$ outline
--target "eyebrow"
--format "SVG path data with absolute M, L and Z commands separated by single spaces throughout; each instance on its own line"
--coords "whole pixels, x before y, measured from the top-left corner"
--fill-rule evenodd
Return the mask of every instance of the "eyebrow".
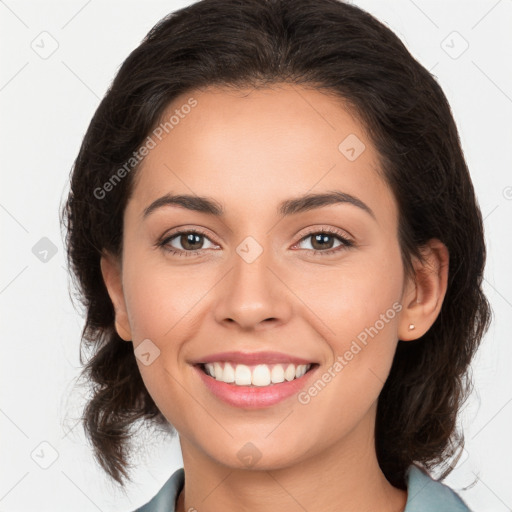
M 371 208 L 358 198 L 350 194 L 339 191 L 331 191 L 323 193 L 307 194 L 299 197 L 286 200 L 279 204 L 277 212 L 281 216 L 288 216 L 335 204 L 350 204 L 359 208 L 366 212 L 376 220 L 375 215 Z M 177 195 L 167 194 L 152 202 L 143 212 L 143 219 L 147 218 L 151 213 L 160 208 L 166 206 L 176 206 L 195 211 L 219 217 L 223 217 L 225 212 L 221 204 L 212 198 L 208 197 L 192 195 Z

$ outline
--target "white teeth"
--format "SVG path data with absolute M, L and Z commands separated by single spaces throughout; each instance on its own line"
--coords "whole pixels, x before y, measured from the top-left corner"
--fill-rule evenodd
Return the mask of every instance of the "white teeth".
M 267 365 L 257 365 L 253 371 L 252 376 L 252 384 L 256 386 L 268 386 L 271 382 L 271 374 L 269 369 Z
M 245 385 L 251 385 L 251 371 L 249 367 L 245 365 L 240 364 L 235 367 L 235 383 L 240 386 Z M 219 373 L 219 377 L 217 379 L 217 374 L 215 374 L 217 380 L 223 380 L 223 376 L 222 373 Z
M 298 365 L 296 369 L 295 377 L 298 378 L 302 377 L 306 372 L 306 365 Z
M 222 380 L 227 383 L 231 383 L 235 382 L 235 371 L 233 367 L 230 363 L 225 363 L 224 368 L 222 375 L 223 379 Z
M 294 365 L 293 364 L 289 364 L 284 373 L 284 376 L 287 381 L 292 381 L 295 377 L 296 369 Z
M 223 370 L 221 365 L 219 362 L 215 362 L 214 364 L 213 362 L 214 370 L 214 375 L 219 375 L 221 374 Z
M 279 364 L 271 365 L 261 364 L 251 367 L 241 364 L 232 364 L 228 362 L 216 362 L 204 364 L 206 373 L 217 380 L 227 383 L 231 383 L 240 386 L 250 386 L 250 385 L 262 387 L 293 380 L 302 377 L 310 368 L 312 364 L 304 365 L 299 365 L 289 364 L 285 365 Z
M 208 374 L 213 377 L 215 375 L 214 368 L 214 364 L 210 363 L 206 363 L 205 366 L 206 369 Z
M 284 381 L 284 370 L 282 365 L 278 364 L 273 367 L 271 374 L 271 379 L 272 383 L 280 383 Z

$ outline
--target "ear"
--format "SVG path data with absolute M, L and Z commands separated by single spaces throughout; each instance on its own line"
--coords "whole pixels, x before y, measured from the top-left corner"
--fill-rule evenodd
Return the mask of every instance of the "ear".
M 414 278 L 409 278 L 404 288 L 402 299 L 403 307 L 398 328 L 398 339 L 405 341 L 417 339 L 427 332 L 435 321 L 441 309 L 447 288 L 449 261 L 449 252 L 446 246 L 438 239 L 432 239 L 420 250 L 425 262 L 421 262 L 417 259 L 413 260 Z M 413 329 L 408 328 L 412 323 Z
M 101 270 L 106 287 L 115 311 L 115 327 L 118 334 L 124 341 L 131 341 L 132 338 L 124 296 L 122 284 L 122 278 L 121 265 L 118 258 L 111 254 L 104 252 L 101 257 L 100 262 Z

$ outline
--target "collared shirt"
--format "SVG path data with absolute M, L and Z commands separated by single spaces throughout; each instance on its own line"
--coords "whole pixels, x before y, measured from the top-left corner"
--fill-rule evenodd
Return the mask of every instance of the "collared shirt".
M 424 471 L 416 465 L 410 465 L 406 473 L 406 480 L 408 495 L 404 512 L 471 512 L 462 499 L 448 486 L 432 478 Z M 133 512 L 175 512 L 176 501 L 179 494 L 183 488 L 185 479 L 184 468 L 177 469 L 153 498 L 147 503 Z

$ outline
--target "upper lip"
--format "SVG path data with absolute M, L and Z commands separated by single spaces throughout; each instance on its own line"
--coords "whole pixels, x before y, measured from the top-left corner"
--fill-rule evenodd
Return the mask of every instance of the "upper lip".
M 312 364 L 315 362 L 287 354 L 270 351 L 251 352 L 229 351 L 208 355 L 192 361 L 192 364 L 196 364 L 220 362 L 227 361 L 239 364 L 251 365 L 260 364 L 267 364 L 290 363 L 297 365 L 304 364 Z

